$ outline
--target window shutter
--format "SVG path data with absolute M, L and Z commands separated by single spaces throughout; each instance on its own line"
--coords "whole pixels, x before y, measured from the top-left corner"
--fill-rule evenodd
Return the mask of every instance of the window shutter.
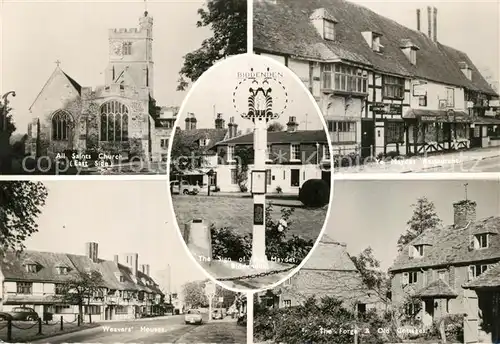
M 408 254 L 409 258 L 414 258 L 415 256 L 415 250 L 414 246 L 410 245 L 408 247 Z
M 474 236 L 475 235 L 470 235 L 469 238 L 469 247 L 468 245 L 469 251 L 470 251 L 474 250 L 476 247 L 476 240 Z

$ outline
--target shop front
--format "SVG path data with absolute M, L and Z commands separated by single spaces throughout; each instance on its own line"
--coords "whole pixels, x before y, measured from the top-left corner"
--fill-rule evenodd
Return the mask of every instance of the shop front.
M 406 150 L 406 155 L 416 155 L 444 151 L 466 149 L 470 148 L 470 128 L 473 121 L 472 117 L 466 112 L 450 110 L 445 111 L 441 110 L 429 110 L 411 109 L 403 115 L 405 123 L 407 143 Z

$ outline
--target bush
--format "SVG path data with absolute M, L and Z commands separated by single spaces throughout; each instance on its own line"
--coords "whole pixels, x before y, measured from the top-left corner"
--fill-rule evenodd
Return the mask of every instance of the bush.
M 319 179 L 310 179 L 305 182 L 302 186 L 299 192 L 299 199 L 305 206 L 310 207 L 321 207 L 327 205 L 329 201 L 330 193 L 330 187 L 326 181 Z
M 361 157 L 358 153 L 352 152 L 348 154 L 338 154 L 333 156 L 333 160 L 334 166 L 335 168 L 342 167 L 348 167 L 357 166 L 361 164 Z

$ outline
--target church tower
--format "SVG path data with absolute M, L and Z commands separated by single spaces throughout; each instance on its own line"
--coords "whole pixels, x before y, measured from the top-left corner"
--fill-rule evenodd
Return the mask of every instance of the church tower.
M 143 16 L 139 20 L 139 28 L 119 29 L 109 29 L 109 64 L 106 73 L 106 85 L 110 85 L 116 83 L 143 88 L 148 88 L 152 98 L 153 96 L 153 81 L 154 69 L 152 56 L 153 26 L 153 18 L 148 16 L 148 12 L 146 10 Z

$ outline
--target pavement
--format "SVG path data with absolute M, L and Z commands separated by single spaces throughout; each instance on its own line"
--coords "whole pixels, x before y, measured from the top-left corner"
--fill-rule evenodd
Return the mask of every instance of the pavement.
M 429 173 L 444 172 L 466 173 L 489 172 L 500 172 L 500 147 L 494 147 L 490 148 L 472 149 L 465 151 L 450 152 L 439 154 L 434 154 L 430 155 L 389 160 L 389 159 L 367 164 L 365 165 L 339 168 L 335 170 L 335 174 L 339 175 L 357 173 L 421 173 L 425 172 Z
M 157 318 L 116 321 L 110 322 L 106 321 L 100 322 L 98 327 L 52 337 L 37 341 L 31 341 L 31 343 L 49 343 L 53 344 L 66 343 L 179 343 L 218 343 L 222 344 L 231 343 L 246 343 L 246 327 L 237 325 L 236 320 L 228 317 L 222 320 L 214 320 L 207 322 L 208 314 L 204 314 L 204 323 L 201 325 L 187 325 L 184 321 L 184 315 L 179 315 Z

